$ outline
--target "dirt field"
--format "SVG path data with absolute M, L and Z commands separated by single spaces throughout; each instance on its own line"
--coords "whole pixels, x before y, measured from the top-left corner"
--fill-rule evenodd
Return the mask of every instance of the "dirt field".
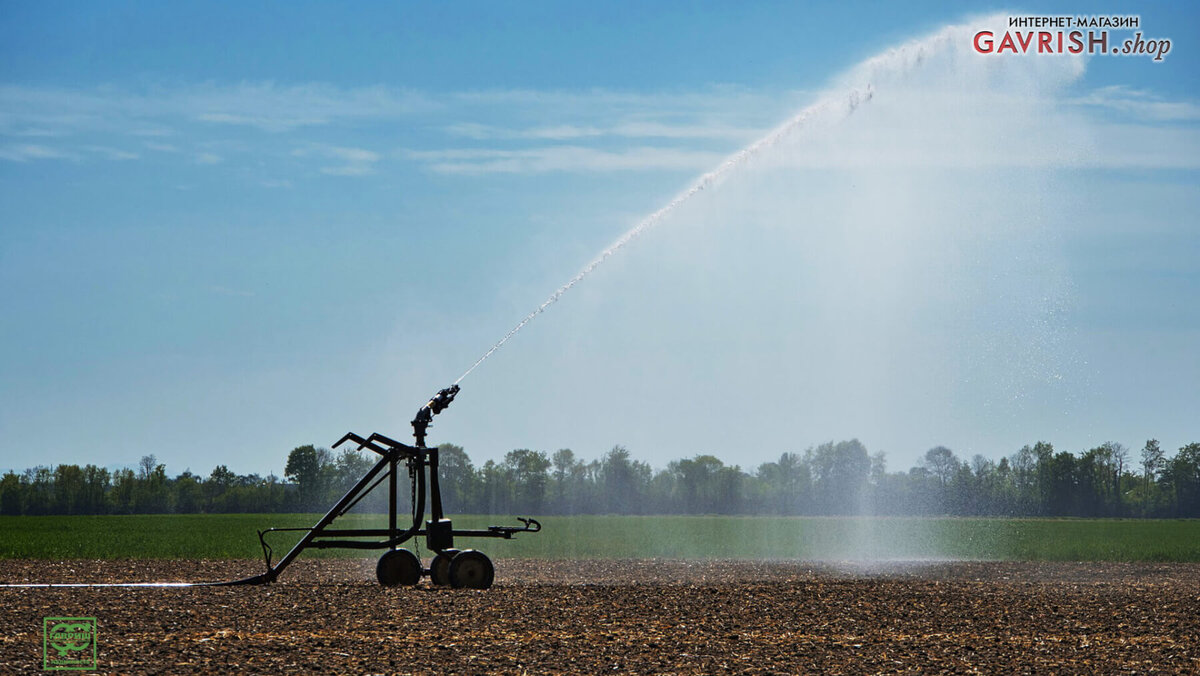
M 1200 565 L 965 563 L 842 566 L 796 563 L 498 560 L 496 586 L 487 591 L 457 591 L 427 586 L 383 590 L 374 581 L 372 560 L 299 560 L 272 586 L 210 588 L 0 588 L 0 673 L 41 671 L 43 616 L 96 616 L 100 670 L 125 673 L 478 673 L 489 672 L 784 673 L 945 672 L 960 673 L 1087 673 L 1200 672 Z M 259 572 L 262 563 L 247 561 L 0 561 L 0 582 L 92 582 L 229 579 Z

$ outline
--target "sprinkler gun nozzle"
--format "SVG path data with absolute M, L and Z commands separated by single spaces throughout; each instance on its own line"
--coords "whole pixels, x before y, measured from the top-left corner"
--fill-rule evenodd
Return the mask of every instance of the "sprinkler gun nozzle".
M 448 407 L 460 390 L 460 386 L 456 384 L 441 390 L 426 405 L 434 415 L 438 413 Z
M 433 416 L 448 407 L 460 390 L 460 386 L 456 384 L 441 390 L 423 406 L 419 409 L 412 423 L 417 447 L 424 448 L 426 431 L 431 424 Z

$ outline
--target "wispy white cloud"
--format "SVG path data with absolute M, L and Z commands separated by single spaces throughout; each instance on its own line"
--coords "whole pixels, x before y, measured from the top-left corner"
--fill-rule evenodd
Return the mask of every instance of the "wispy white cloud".
M 445 131 L 453 136 L 478 140 L 505 139 L 526 139 L 559 140 L 601 136 L 603 132 L 601 128 L 571 125 L 563 125 L 530 129 L 510 129 L 477 123 L 457 123 L 445 126 Z
M 605 150 L 576 146 L 551 146 L 531 149 L 511 150 L 482 149 L 402 150 L 404 157 L 423 163 L 429 169 L 438 173 L 457 174 L 575 172 L 595 171 L 698 170 L 711 166 L 723 158 L 721 153 L 652 147 L 642 147 L 618 150 Z
M 72 89 L 8 85 L 0 86 L 0 133 L 11 135 L 31 127 L 60 133 L 93 130 L 142 135 L 168 135 L 171 127 L 181 122 L 194 121 L 216 125 L 248 126 L 271 132 L 289 131 L 304 127 L 358 119 L 392 119 L 435 107 L 426 95 L 408 90 L 382 87 L 343 88 L 321 83 L 287 86 L 268 82 L 221 85 L 211 83 L 136 91 L 107 88 Z
M 634 112 L 675 112 L 710 115 L 755 109 L 771 109 L 781 105 L 792 107 L 810 99 L 814 93 L 802 90 L 776 91 L 758 90 L 732 85 L 717 85 L 694 90 L 645 92 L 597 88 L 578 90 L 496 89 L 455 92 L 443 95 L 438 99 L 448 106 L 477 105 L 483 107 L 507 106 L 537 110 L 592 110 L 606 113 L 618 110 Z
M 74 150 L 67 150 L 36 144 L 11 144 L 0 148 L 0 159 L 18 162 L 24 162 L 32 160 L 65 160 L 75 162 L 82 162 L 86 157 L 79 153 L 85 153 L 89 156 L 115 161 L 125 161 L 138 159 L 139 155 L 133 152 L 107 146 L 95 145 L 83 145 Z
M 750 127 L 719 124 L 670 124 L 651 122 L 630 122 L 614 126 L 611 131 L 612 135 L 638 138 L 711 139 L 748 140 L 763 135 L 770 130 L 765 127 Z
M 773 92 L 731 87 L 712 87 L 699 91 L 645 93 L 597 89 L 580 91 L 494 90 L 436 93 L 381 86 L 350 88 L 318 83 L 285 86 L 270 82 L 246 82 L 235 84 L 202 83 L 178 87 L 135 90 L 104 87 L 78 89 L 0 85 L 0 135 L 27 133 L 55 134 L 101 131 L 147 136 L 175 135 L 178 126 L 190 121 L 212 126 L 241 126 L 277 133 L 356 120 L 396 120 L 429 113 L 466 114 L 477 109 L 493 114 L 498 108 L 536 122 L 512 129 L 463 122 L 449 126 L 453 133 L 538 139 L 568 139 L 602 135 L 685 138 L 734 138 L 756 127 L 771 122 L 809 96 L 802 91 Z
M 1122 85 L 1114 85 L 1093 90 L 1086 95 L 1067 101 L 1076 105 L 1101 107 L 1127 114 L 1138 119 L 1150 121 L 1191 121 L 1200 120 L 1200 103 L 1193 101 L 1174 101 L 1166 100 L 1150 91 L 1135 89 Z
M 1082 110 L 1068 101 L 1016 93 L 972 93 L 970 97 L 937 89 L 926 89 L 913 93 L 888 92 L 838 124 L 836 129 L 813 130 L 786 141 L 787 149 L 764 158 L 763 162 L 772 166 L 812 169 L 956 168 L 1179 169 L 1200 168 L 1200 130 L 1185 124 L 1155 120 L 1114 122 L 1092 110 Z M 939 115 L 940 124 L 928 124 L 929 117 Z M 943 115 L 948 109 L 957 112 L 952 116 Z
M 369 163 L 378 161 L 380 156 L 375 152 L 359 148 L 326 146 L 323 149 L 327 156 L 344 160 L 353 163 Z
M 361 176 L 374 173 L 374 165 L 382 157 L 377 153 L 366 149 L 318 144 L 310 144 L 292 151 L 293 157 L 314 157 L 326 160 L 334 160 L 336 164 L 322 167 L 318 170 L 323 174 L 338 176 Z
M 210 123 L 249 126 L 273 132 L 287 131 L 300 127 L 327 124 L 330 119 L 321 117 L 305 117 L 283 112 L 267 115 L 249 115 L 220 112 L 209 112 L 196 115 L 197 120 Z
M 808 139 L 797 151 L 772 154 L 762 160 L 768 166 L 810 169 L 849 169 L 954 168 L 968 170 L 1002 167 L 1014 168 L 1115 169 L 1200 169 L 1200 130 L 1129 124 L 1097 124 L 1082 131 L 1063 126 L 1059 135 L 1025 130 L 992 140 L 983 133 L 969 135 L 960 129 L 947 131 L 928 129 L 923 133 L 899 139 L 895 131 L 877 127 L 855 136 L 843 135 L 834 140 Z
M 607 90 L 490 90 L 433 93 L 386 87 L 345 88 L 323 83 L 292 85 L 246 82 L 226 85 L 211 83 L 137 90 L 102 87 L 78 89 L 0 85 L 0 135 L 14 142 L 0 148 L 0 159 L 16 162 L 39 160 L 134 160 L 140 153 L 121 147 L 132 136 L 143 137 L 137 147 L 161 153 L 177 153 L 197 164 L 233 164 L 252 153 L 260 161 L 291 156 L 324 160 L 312 169 L 331 176 L 364 176 L 380 170 L 380 154 L 357 146 L 366 128 L 381 143 L 407 143 L 395 136 L 416 129 L 435 133 L 423 136 L 422 147 L 400 153 L 434 172 L 465 174 L 705 169 L 761 134 L 812 99 L 812 93 L 759 91 L 735 87 L 710 87 L 699 90 L 649 93 Z M 884 161 L 907 162 L 916 157 L 927 163 L 967 167 L 974 163 L 1044 162 L 1073 165 L 1195 166 L 1188 156 L 1195 144 L 1185 124 L 1200 119 L 1200 103 L 1188 100 L 1168 100 L 1149 91 L 1115 85 L 1057 102 L 1092 121 L 1117 119 L 1122 123 L 1108 151 L 1098 153 L 1075 140 L 1042 139 L 1041 145 L 1016 140 L 990 149 L 954 144 L 961 130 L 914 130 L 925 138 L 910 148 L 901 128 L 888 136 L 796 156 L 792 162 L 825 166 Z M 305 131 L 323 125 L 322 139 L 336 139 L 340 131 L 356 140 L 340 144 L 304 144 Z M 476 142 L 477 148 L 454 148 L 465 139 Z M 1042 152 L 1016 152 L 1018 148 L 1043 148 Z M 912 104 L 916 107 L 933 105 L 927 98 Z M 1138 149 L 1137 142 L 1158 144 Z
M 77 161 L 81 158 L 76 154 L 37 144 L 14 144 L 0 147 L 0 159 L 18 162 L 26 162 L 32 160 L 45 160 L 52 159 Z
M 363 164 L 349 164 L 345 165 L 322 167 L 319 171 L 323 174 L 335 176 L 362 176 L 374 173 L 374 170 L 371 166 Z
M 154 128 L 136 129 L 128 131 L 127 133 L 134 136 L 151 137 L 162 137 L 173 136 L 176 132 L 170 129 L 158 127 Z
M 64 135 L 63 133 L 55 130 L 35 127 L 28 127 L 30 128 L 16 129 L 12 130 L 8 135 L 19 137 L 27 137 L 31 138 L 38 137 L 59 137 Z
M 110 160 L 119 161 L 137 160 L 140 156 L 139 154 L 116 148 L 106 146 L 90 145 L 86 145 L 81 148 L 86 151 Z
M 721 124 L 673 124 L 657 122 L 627 122 L 608 126 L 583 126 L 567 124 L 535 127 L 524 129 L 513 129 L 473 123 L 460 123 L 447 126 L 446 131 L 451 135 L 479 140 L 522 140 L 563 141 L 607 137 L 689 139 L 725 139 L 742 141 L 760 136 L 768 130 L 761 128 L 753 128 Z

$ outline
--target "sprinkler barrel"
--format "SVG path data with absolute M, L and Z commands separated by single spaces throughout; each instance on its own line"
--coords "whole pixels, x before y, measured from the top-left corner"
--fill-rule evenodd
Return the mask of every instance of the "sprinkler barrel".
M 460 390 L 460 386 L 456 384 L 441 390 L 425 405 L 435 414 L 439 413 L 443 410 L 448 407 Z
M 413 434 L 418 448 L 425 448 L 426 429 L 431 425 L 433 416 L 448 407 L 460 390 L 460 386 L 455 384 L 447 388 L 442 389 L 423 406 L 419 410 L 411 423 L 413 428 Z

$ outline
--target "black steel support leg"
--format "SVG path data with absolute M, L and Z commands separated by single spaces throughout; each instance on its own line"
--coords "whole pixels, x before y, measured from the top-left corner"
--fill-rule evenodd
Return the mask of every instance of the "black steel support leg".
M 342 514 L 343 510 L 356 499 L 359 492 L 365 489 L 376 476 L 381 471 L 391 463 L 395 463 L 397 459 L 397 451 L 392 451 L 384 457 L 353 486 L 291 550 L 264 575 L 268 581 L 272 581 L 335 519 Z M 393 499 L 396 493 L 392 490 Z
M 437 448 L 428 449 L 428 462 L 430 487 L 431 519 L 436 523 L 444 518 L 439 479 L 439 460 L 438 456 L 439 452 Z
M 394 456 L 390 461 L 389 492 L 389 520 L 388 525 L 390 534 L 389 538 L 395 538 L 397 534 L 397 477 L 398 461 Z M 390 548 L 395 549 L 395 545 Z

